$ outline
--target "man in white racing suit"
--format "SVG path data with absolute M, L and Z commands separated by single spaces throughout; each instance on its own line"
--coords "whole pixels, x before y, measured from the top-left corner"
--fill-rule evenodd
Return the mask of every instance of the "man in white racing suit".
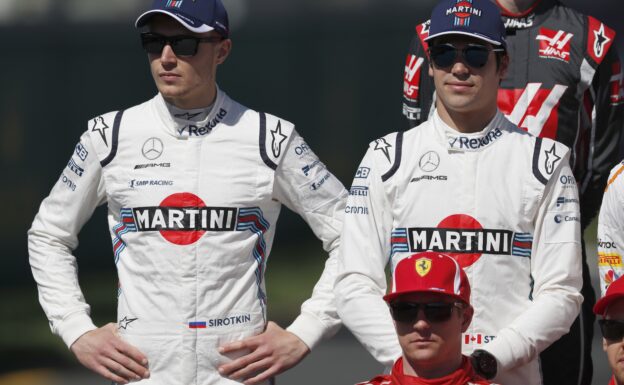
M 340 327 L 333 294 L 340 230 L 347 192 L 339 181 L 330 173 L 290 123 L 282 119 L 250 109 L 234 101 L 215 85 L 216 69 L 230 53 L 227 12 L 219 0 L 208 0 L 199 2 L 155 0 L 152 8 L 138 18 L 136 27 L 147 26 L 141 37 L 159 93 L 151 100 L 125 110 L 107 113 L 92 119 L 52 191 L 43 202 L 29 232 L 30 263 L 38 286 L 40 300 L 54 333 L 59 335 L 83 365 L 115 383 L 137 382 L 158 385 L 266 383 L 278 373 L 296 364 L 324 337 L 328 337 Z M 302 216 L 331 255 L 310 299 L 303 304 L 301 314 L 286 331 L 267 320 L 264 273 L 282 203 Z M 77 263 L 71 251 L 78 246 L 78 233 L 97 206 L 108 204 L 108 220 L 119 281 L 117 322 L 98 328 L 92 321 L 77 279 Z
M 463 336 L 463 353 L 472 355 L 476 371 L 484 377 L 506 385 L 542 384 L 538 354 L 567 331 L 581 308 L 581 264 L 580 218 L 576 183 L 569 165 L 569 149 L 558 142 L 534 137 L 508 121 L 495 105 L 498 85 L 508 66 L 503 27 L 498 7 L 488 0 L 474 0 L 460 4 L 455 0 L 443 0 L 433 9 L 429 40 L 431 63 L 429 70 L 437 89 L 436 112 L 425 122 L 412 130 L 390 134 L 372 142 L 357 171 L 348 198 L 341 242 L 336 292 L 337 311 L 345 324 L 378 361 L 390 364 L 401 352 L 393 332 L 391 317 L 382 298 L 386 290 L 385 266 L 389 263 L 392 272 L 399 261 L 413 253 L 430 250 L 452 255 L 465 270 L 472 288 L 473 322 Z
M 611 170 L 610 174 L 604 194 L 598 220 L 598 266 L 600 281 L 601 297 L 605 296 L 608 286 L 623 275 L 624 271 L 624 266 L 622 260 L 624 253 L 624 177 L 622 174 L 624 171 L 624 160 Z

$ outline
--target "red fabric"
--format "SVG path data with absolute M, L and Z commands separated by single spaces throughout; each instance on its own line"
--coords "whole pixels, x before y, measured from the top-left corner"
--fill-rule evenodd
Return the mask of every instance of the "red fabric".
M 403 358 L 399 358 L 395 363 L 393 367 L 390 375 L 378 376 L 367 382 L 356 384 L 359 385 L 469 385 L 495 385 L 477 375 L 474 371 L 467 356 L 463 356 L 462 365 L 454 372 L 446 376 L 435 379 L 426 379 L 403 374 Z

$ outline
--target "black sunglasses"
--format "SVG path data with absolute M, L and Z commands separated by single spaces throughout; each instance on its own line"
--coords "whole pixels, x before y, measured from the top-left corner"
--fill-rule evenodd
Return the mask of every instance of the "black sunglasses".
M 603 319 L 598 321 L 603 337 L 608 340 L 613 340 L 618 341 L 624 339 L 624 321 L 612 320 L 607 320 Z
M 450 44 L 440 44 L 429 47 L 429 55 L 432 61 L 437 67 L 444 68 L 451 66 L 455 63 L 458 53 L 460 51 L 464 61 L 468 66 L 475 68 L 482 68 L 487 63 L 490 52 L 504 52 L 505 50 L 501 48 L 495 49 L 477 44 L 469 44 L 463 48 L 459 49 Z
M 200 37 L 187 35 L 167 36 L 149 32 L 141 33 L 141 42 L 144 49 L 147 53 L 160 55 L 166 44 L 169 44 L 176 56 L 193 56 L 197 53 L 199 42 L 218 42 L 224 40 L 222 36 Z
M 418 316 L 419 311 L 422 307 L 426 320 L 429 322 L 435 323 L 448 321 L 451 316 L 453 307 L 461 308 L 461 304 L 457 303 L 448 303 L 444 302 L 434 303 L 395 302 L 389 305 L 392 317 L 395 321 L 405 323 L 414 323 Z

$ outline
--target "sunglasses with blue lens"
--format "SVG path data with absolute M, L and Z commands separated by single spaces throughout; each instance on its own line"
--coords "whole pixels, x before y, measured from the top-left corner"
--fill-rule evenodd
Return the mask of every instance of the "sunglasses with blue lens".
M 438 44 L 430 47 L 428 51 L 432 62 L 439 68 L 446 68 L 452 66 L 456 61 L 459 54 L 462 57 L 464 62 L 469 66 L 475 68 L 482 68 L 487 64 L 490 52 L 504 52 L 505 50 L 501 48 L 490 48 L 486 46 L 478 44 L 469 44 L 462 48 L 457 48 L 451 44 Z

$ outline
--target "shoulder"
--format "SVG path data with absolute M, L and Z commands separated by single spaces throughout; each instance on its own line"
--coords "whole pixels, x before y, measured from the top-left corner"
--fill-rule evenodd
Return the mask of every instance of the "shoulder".
M 532 170 L 535 178 L 543 184 L 546 185 L 551 178 L 560 167 L 567 162 L 566 157 L 569 151 L 569 148 L 561 143 L 547 138 L 540 138 L 534 137 L 534 147 L 532 163 Z
M 607 185 L 605 189 L 605 193 L 614 190 L 622 190 L 624 183 L 624 175 L 622 175 L 624 172 L 624 160 L 611 169 L 610 173 L 609 178 L 607 182 Z
M 586 57 L 596 65 L 600 64 L 605 58 L 607 53 L 614 42 L 616 34 L 615 30 L 611 28 L 600 20 L 592 16 L 586 14 L 576 9 L 560 3 L 557 8 L 558 12 L 557 19 L 561 24 L 562 29 L 568 26 L 572 28 L 573 24 L 577 24 L 581 29 L 583 34 L 582 39 L 577 39 L 586 47 L 580 47 L 586 51 Z
M 90 119 L 87 124 L 87 134 L 102 166 L 105 166 L 115 155 L 118 144 L 119 130 L 124 110 L 110 112 L 96 116 Z
M 282 118 L 263 112 L 257 112 L 259 123 L 259 142 L 262 159 L 266 165 L 275 170 L 292 138 L 296 135 L 294 128 L 294 124 Z
M 381 175 L 382 181 L 385 181 L 392 177 L 400 167 L 403 149 L 404 133 L 401 131 L 388 134 L 369 143 L 369 152 L 371 153 L 378 171 L 379 175 Z

